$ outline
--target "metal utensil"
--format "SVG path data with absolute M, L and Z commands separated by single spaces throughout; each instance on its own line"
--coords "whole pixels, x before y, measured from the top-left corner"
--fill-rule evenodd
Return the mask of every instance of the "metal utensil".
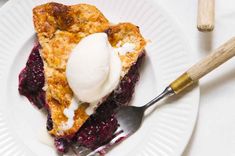
M 120 128 L 129 136 L 131 135 L 138 130 L 141 125 L 145 110 L 160 100 L 167 97 L 178 94 L 179 93 L 188 87 L 195 83 L 202 77 L 211 71 L 231 58 L 235 55 L 235 37 L 234 37 L 213 52 L 205 58 L 193 66 L 187 71 L 170 84 L 161 94 L 145 105 L 141 107 L 129 106 L 125 106 L 120 108 L 116 115 L 119 125 L 120 123 Z
M 167 87 L 162 93 L 145 105 L 141 107 L 131 106 L 125 106 L 120 108 L 116 114 L 116 117 L 120 126 L 119 127 L 115 134 L 115 136 L 109 143 L 98 148 L 93 151 L 85 152 L 80 151 L 80 156 L 84 156 L 86 155 L 90 156 L 97 155 L 101 151 L 105 152 L 115 145 L 123 139 L 131 135 L 137 131 L 141 125 L 145 110 L 160 100 L 164 98 L 178 94 L 185 89 L 198 81 L 202 77 L 222 64 L 231 58 L 235 55 L 235 37 L 234 37 L 221 46 L 213 52 L 199 62 L 194 65 L 188 70 L 180 76 Z

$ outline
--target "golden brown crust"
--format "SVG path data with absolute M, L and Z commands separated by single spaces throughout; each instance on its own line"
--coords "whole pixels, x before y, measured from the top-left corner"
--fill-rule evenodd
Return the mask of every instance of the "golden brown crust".
M 123 68 L 122 66 L 123 75 L 125 75 L 128 71 L 132 65 L 134 63 L 135 63 L 140 55 L 141 51 L 142 53 L 147 42 L 145 40 L 140 33 L 139 29 L 140 28 L 130 23 L 122 23 L 112 26 L 110 26 L 109 29 L 106 30 L 107 35 L 108 33 L 109 42 L 113 45 L 111 46 L 115 47 L 119 44 L 123 45 L 125 43 L 131 43 L 135 44 L 135 51 L 127 53 L 126 55 L 120 55 L 120 56 L 122 63 Z
M 136 51 L 120 56 L 123 66 L 123 75 L 125 75 L 132 64 L 136 62 L 138 57 L 142 52 L 146 43 L 139 31 L 138 27 L 130 23 L 123 23 L 113 26 L 108 21 L 100 11 L 96 7 L 85 4 L 80 4 L 71 6 L 67 6 L 56 3 L 47 3 L 33 9 L 33 18 L 36 32 L 40 43 L 42 47 L 41 53 L 44 63 L 46 82 L 46 100 L 50 111 L 53 124 L 53 129 L 49 132 L 53 135 L 58 136 L 66 136 L 75 134 L 78 130 L 89 117 L 85 111 L 87 104 L 83 104 L 75 111 L 74 124 L 72 128 L 61 133 L 61 124 L 67 121 L 67 117 L 63 113 L 64 109 L 69 106 L 73 97 L 73 94 L 66 79 L 65 72 L 67 60 L 71 51 L 81 39 L 90 34 L 98 32 L 105 32 L 108 34 L 109 40 L 114 48 L 118 44 L 123 44 L 126 42 L 132 43 L 136 45 Z
M 33 9 L 33 16 L 35 28 L 37 32 L 37 33 L 41 33 L 46 36 L 48 37 L 52 37 L 56 30 L 66 30 L 67 32 L 78 33 L 93 33 L 94 31 L 98 32 L 104 30 L 109 25 L 108 21 L 100 11 L 94 6 L 86 4 L 80 4 L 76 5 L 68 6 L 61 4 L 51 2 L 53 3 L 49 3 L 38 6 Z
M 53 128 L 50 133 L 57 136 L 62 135 L 70 135 L 75 133 L 81 126 L 86 120 L 89 116 L 84 111 L 86 107 L 83 105 L 76 110 L 75 117 L 76 119 L 73 128 L 68 130 L 63 133 L 60 132 L 60 126 L 62 122 L 66 122 L 67 118 L 63 113 L 64 109 L 70 105 L 73 94 L 67 82 L 65 75 L 65 69 L 67 60 L 70 53 L 74 46 L 84 37 L 92 33 L 101 32 L 107 29 L 109 24 L 108 20 L 104 16 L 96 7 L 89 5 L 85 4 L 81 4 L 72 6 L 66 6 L 61 4 L 55 3 L 46 3 L 48 4 L 40 5 L 33 9 L 33 18 L 36 32 L 40 43 L 42 47 L 41 54 L 43 58 L 45 66 L 46 88 L 46 100 L 48 105 L 51 112 L 51 116 L 53 121 Z

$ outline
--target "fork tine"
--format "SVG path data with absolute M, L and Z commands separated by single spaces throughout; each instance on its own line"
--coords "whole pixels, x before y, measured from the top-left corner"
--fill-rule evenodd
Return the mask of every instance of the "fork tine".
M 125 133 L 120 126 L 119 126 L 115 133 L 114 134 L 114 138 L 108 143 L 102 146 L 101 146 L 94 150 L 93 151 L 85 147 L 79 146 L 75 144 L 72 147 L 72 149 L 73 155 L 62 155 L 65 156 L 99 156 L 106 153 L 114 147 L 114 145 L 118 144 L 119 143 L 125 138 L 129 135 Z
M 105 154 L 106 153 L 114 147 L 114 145 L 118 144 L 119 143 L 125 138 L 127 137 L 127 135 L 120 127 L 115 131 L 117 132 L 113 135 L 116 136 L 108 143 L 96 149 L 87 155 L 88 156 L 97 156 L 101 155 L 99 153 Z
M 86 156 L 91 152 L 93 151 L 85 147 L 79 146 L 74 144 L 73 146 L 72 144 L 72 150 L 74 154 L 72 155 L 79 156 Z

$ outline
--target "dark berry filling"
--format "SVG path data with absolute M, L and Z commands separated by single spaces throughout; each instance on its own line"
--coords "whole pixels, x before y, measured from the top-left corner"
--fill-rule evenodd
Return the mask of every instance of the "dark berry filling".
M 131 68 L 121 81 L 117 89 L 111 93 L 107 99 L 98 107 L 95 114 L 93 114 L 79 130 L 73 138 L 55 138 L 55 146 L 60 153 L 66 153 L 71 145 L 71 141 L 85 147 L 92 149 L 94 149 L 107 143 L 114 137 L 114 134 L 118 127 L 118 123 L 114 115 L 115 111 L 122 105 L 127 105 L 130 101 L 134 92 L 134 88 L 139 79 L 139 68 L 144 57 L 144 52 L 135 64 Z M 26 96 L 33 104 L 39 108 L 46 107 L 45 96 L 45 91 L 42 89 L 44 85 L 45 81 L 43 62 L 39 52 L 40 48 L 39 42 L 37 43 L 32 50 L 25 67 L 21 72 L 19 76 L 19 87 L 18 89 L 20 94 Z M 47 130 L 49 131 L 53 128 L 53 124 L 49 111 L 47 122 Z
M 37 107 L 40 109 L 41 108 L 45 106 L 45 93 L 42 88 L 43 88 L 45 81 L 44 73 L 43 62 L 39 52 L 40 48 L 40 47 L 39 43 L 37 43 L 32 50 L 25 67 L 21 72 L 19 75 L 19 87 L 18 89 L 20 94 L 26 96 L 29 100 L 31 102 Z
M 63 138 L 55 138 L 55 142 L 54 142 L 56 149 L 57 147 L 58 152 L 63 153 L 67 153 L 69 149 L 70 144 L 68 140 Z
M 101 104 L 96 111 L 96 113 L 89 118 L 86 122 L 80 129 L 75 136 L 78 144 L 85 147 L 92 149 L 94 149 L 107 143 L 112 139 L 115 132 L 118 127 L 118 124 L 116 119 L 114 116 L 115 111 L 121 106 L 123 105 L 127 105 L 130 101 L 134 92 L 134 88 L 139 78 L 139 68 L 144 57 L 144 53 L 138 60 L 131 68 L 121 81 L 117 89 L 108 97 L 106 101 Z
M 95 149 L 105 144 L 106 144 L 115 137 L 114 134 L 118 127 L 118 123 L 116 117 L 115 119 L 114 114 L 119 107 L 123 105 L 127 105 L 130 101 L 134 92 L 134 88 L 139 79 L 139 69 L 145 55 L 144 56 L 144 52 L 143 55 L 139 57 L 138 61 L 133 65 L 129 71 L 124 77 L 121 81 L 117 89 L 113 92 L 109 96 L 97 109 L 95 114 L 93 114 L 79 130 L 76 135 L 72 138 L 72 142 L 76 143 L 81 146 L 86 147 L 90 149 Z M 59 152 L 61 147 L 56 147 Z M 67 148 L 69 147 L 65 147 L 63 148 Z
M 53 123 L 50 112 L 49 112 L 47 116 L 47 123 L 46 127 L 48 131 L 52 130 L 53 128 Z
M 100 146 L 109 142 L 113 137 L 113 135 L 116 130 L 118 126 L 117 120 L 112 116 L 110 116 L 105 119 L 95 118 L 93 117 L 88 120 L 83 127 L 77 134 L 76 139 L 77 137 L 77 143 L 82 146 L 92 149 L 94 149 Z

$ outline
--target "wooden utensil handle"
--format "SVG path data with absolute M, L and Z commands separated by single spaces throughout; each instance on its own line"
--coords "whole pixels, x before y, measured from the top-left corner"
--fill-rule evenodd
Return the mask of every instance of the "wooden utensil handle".
M 197 27 L 199 31 L 212 31 L 214 28 L 215 5 L 215 0 L 198 0 L 198 14 L 197 23 Z
M 234 37 L 228 41 L 214 51 L 206 57 L 194 65 L 186 72 L 173 82 L 171 84 L 172 89 L 177 93 L 184 89 L 188 86 L 196 82 L 205 75 L 213 70 L 228 60 L 234 56 L 235 56 L 235 37 Z
M 234 56 L 235 56 L 235 37 L 234 37 L 224 44 L 217 49 L 199 62 L 190 68 L 187 72 L 193 81 L 197 81 L 198 80 L 205 75 L 225 62 Z

